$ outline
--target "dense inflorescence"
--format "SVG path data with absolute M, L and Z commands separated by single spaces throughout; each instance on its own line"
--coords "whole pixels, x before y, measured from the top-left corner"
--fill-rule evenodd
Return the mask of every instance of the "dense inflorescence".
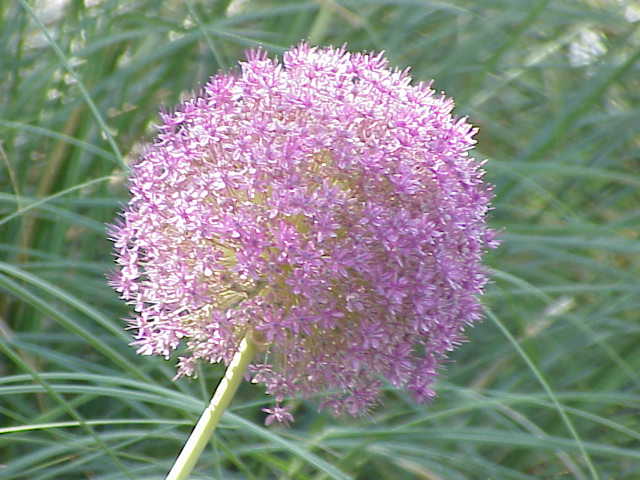
M 288 396 L 327 392 L 323 406 L 336 413 L 361 414 L 377 403 L 383 378 L 410 391 L 419 402 L 434 396 L 431 387 L 442 359 L 460 342 L 463 328 L 481 317 L 478 299 L 488 278 L 480 262 L 485 249 L 495 245 L 494 234 L 485 224 L 491 193 L 482 178 L 481 164 L 468 155 L 475 131 L 465 120 L 452 117 L 453 101 L 422 83 L 412 85 L 407 71 L 391 70 L 382 54 L 348 53 L 345 49 L 313 48 L 303 44 L 284 53 L 282 63 L 269 59 L 260 49 L 249 53 L 239 72 L 214 75 L 199 95 L 182 103 L 173 113 L 163 114 L 158 138 L 132 167 L 130 183 L 131 199 L 111 233 L 119 267 L 111 283 L 136 310 L 130 324 L 137 332 L 134 343 L 141 354 L 168 356 L 182 344 L 186 347 L 178 365 L 178 376 L 193 374 L 196 361 L 229 363 L 244 335 L 249 335 L 260 350 L 249 370 L 253 381 L 263 384 L 278 403 Z M 290 412 L 279 404 L 270 409 L 268 421 L 291 421 Z

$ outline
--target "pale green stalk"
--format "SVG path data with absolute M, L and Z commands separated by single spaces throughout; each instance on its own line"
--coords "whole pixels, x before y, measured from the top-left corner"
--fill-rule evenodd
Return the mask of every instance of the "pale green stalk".
M 229 365 L 208 406 L 204 411 L 168 475 L 165 480 L 184 480 L 188 478 L 202 451 L 210 439 L 223 413 L 228 406 L 236 391 L 255 352 L 255 346 L 246 336 L 241 342 L 240 347 Z

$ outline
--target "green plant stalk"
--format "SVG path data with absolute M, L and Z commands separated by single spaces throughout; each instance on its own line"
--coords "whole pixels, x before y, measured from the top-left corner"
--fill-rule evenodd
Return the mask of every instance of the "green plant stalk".
M 186 480 L 191 472 L 204 448 L 209 441 L 223 413 L 228 406 L 236 391 L 255 352 L 255 345 L 246 335 L 241 342 L 238 350 L 228 367 L 209 404 L 203 413 L 165 480 Z

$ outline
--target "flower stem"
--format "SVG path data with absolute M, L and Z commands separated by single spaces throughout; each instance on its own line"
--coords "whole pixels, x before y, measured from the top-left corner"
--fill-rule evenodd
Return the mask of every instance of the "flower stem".
M 234 395 L 255 352 L 255 346 L 246 335 L 241 342 L 239 348 L 228 367 L 212 398 L 210 403 L 204 411 L 166 478 L 166 480 L 186 480 L 196 463 L 202 451 L 210 439 L 221 417 Z

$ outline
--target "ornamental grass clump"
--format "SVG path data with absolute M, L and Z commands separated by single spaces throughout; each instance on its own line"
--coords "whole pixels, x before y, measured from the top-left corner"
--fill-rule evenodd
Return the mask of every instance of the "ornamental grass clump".
M 113 280 L 114 287 L 136 312 L 129 325 L 137 332 L 134 343 L 140 354 L 169 356 L 182 345 L 176 376 L 192 376 L 197 362 L 230 364 L 243 339 L 252 353 L 247 374 L 276 400 L 266 421 L 290 422 L 293 416 L 281 403 L 286 397 L 325 394 L 321 406 L 336 414 L 362 415 L 378 402 L 384 379 L 424 402 L 433 396 L 432 384 L 445 357 L 462 339 L 463 328 L 481 317 L 478 299 L 488 278 L 480 260 L 486 248 L 494 246 L 494 233 L 485 224 L 492 191 L 483 181 L 481 163 L 469 156 L 476 130 L 465 119 L 452 117 L 453 101 L 431 89 L 430 83 L 412 84 L 407 71 L 390 69 L 382 54 L 350 53 L 343 48 L 312 48 L 304 43 L 284 53 L 281 64 L 260 50 L 250 52 L 238 71 L 214 75 L 199 94 L 163 115 L 159 135 L 131 168 L 130 201 L 112 232 L 119 269 Z

